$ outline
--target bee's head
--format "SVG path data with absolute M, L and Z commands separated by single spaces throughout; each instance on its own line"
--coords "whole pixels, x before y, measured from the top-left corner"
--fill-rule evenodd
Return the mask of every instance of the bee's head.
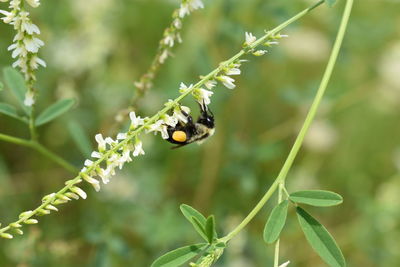
M 212 129 L 215 127 L 214 120 L 214 116 L 210 109 L 204 104 L 202 104 L 201 106 L 200 104 L 201 112 L 201 113 L 197 121 L 197 123 L 203 124 L 204 125 L 208 128 Z

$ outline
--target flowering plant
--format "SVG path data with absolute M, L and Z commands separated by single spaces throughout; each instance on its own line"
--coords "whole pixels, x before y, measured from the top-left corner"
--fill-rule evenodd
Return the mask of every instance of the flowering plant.
M 285 28 L 325 2 L 331 5 L 336 1 L 320 1 L 271 30 L 267 31 L 259 39 L 250 32 L 245 32 L 242 48 L 237 54 L 219 64 L 219 66 L 204 76 L 196 83 L 188 85 L 182 82 L 178 88 L 179 96 L 164 103 L 164 107 L 153 116 L 142 118 L 135 113 L 135 102 L 151 88 L 152 82 L 161 66 L 170 55 L 172 47 L 178 42 L 182 42 L 180 31 L 182 27 L 182 19 L 196 10 L 204 7 L 201 0 L 184 0 L 178 9 L 174 11 L 171 24 L 164 32 L 156 56 L 149 69 L 135 84 L 138 90 L 131 107 L 125 112 L 130 118 L 128 129 L 117 134 L 115 138 L 105 137 L 100 133 L 95 135 L 98 150 L 92 151 L 90 159 L 85 160 L 80 171 L 60 157 L 49 151 L 37 141 L 36 127 L 54 119 L 66 111 L 73 105 L 73 101 L 64 100 L 50 106 L 35 118 L 34 108 L 37 91 L 34 86 L 36 80 L 35 71 L 40 65 L 46 68 L 46 63 L 38 57 L 39 48 L 45 44 L 38 37 L 40 30 L 29 18 L 29 14 L 24 7 L 25 2 L 35 9 L 40 5 L 40 0 L 10 0 L 8 10 L 0 10 L 4 23 L 13 25 L 16 35 L 8 50 L 12 51 L 11 57 L 18 58 L 12 67 L 19 67 L 20 73 L 10 67 L 4 71 L 7 85 L 16 92 L 28 117 L 21 117 L 12 111 L 6 112 L 3 105 L 3 113 L 27 123 L 31 134 L 31 140 L 0 134 L 0 140 L 31 147 L 77 175 L 66 182 L 64 187 L 56 192 L 48 194 L 42 198 L 42 202 L 37 208 L 20 213 L 19 219 L 0 229 L 0 237 L 11 240 L 15 234 L 23 234 L 22 224 L 38 224 L 37 216 L 49 214 L 53 211 L 58 211 L 58 206 L 74 199 L 87 198 L 87 194 L 83 188 L 83 182 L 90 184 L 96 191 L 100 191 L 102 183 L 107 184 L 118 169 L 122 169 L 126 163 L 141 155 L 145 155 L 141 135 L 145 133 L 159 133 L 164 140 L 169 138 L 168 128 L 187 123 L 190 109 L 180 103 L 182 99 L 190 95 L 201 105 L 209 105 L 219 82 L 229 90 L 237 87 L 235 76 L 242 74 L 241 67 L 246 61 L 243 56 L 262 56 L 268 52 L 266 48 L 279 44 L 280 39 L 289 36 L 279 33 Z M 224 237 L 218 237 L 214 215 L 206 217 L 189 205 L 181 205 L 182 213 L 206 242 L 183 247 L 166 254 L 155 261 L 152 266 L 179 266 L 189 261 L 191 266 L 211 266 L 222 255 L 230 240 L 240 232 L 262 208 L 274 192 L 279 191 L 278 203 L 272 211 L 264 229 L 264 239 L 266 243 L 275 243 L 275 255 L 274 266 L 288 266 L 288 262 L 279 265 L 279 236 L 285 223 L 288 206 L 291 202 L 295 206 L 299 221 L 308 241 L 315 251 L 331 266 L 345 266 L 345 260 L 335 241 L 323 226 L 298 205 L 303 204 L 323 207 L 337 205 L 342 202 L 341 196 L 329 191 L 314 190 L 289 193 L 285 186 L 285 179 L 302 144 L 306 133 L 315 115 L 330 78 L 343 38 L 353 1 L 348 0 L 343 18 L 327 68 L 313 103 L 297 138 L 277 178 L 260 201 L 238 226 Z

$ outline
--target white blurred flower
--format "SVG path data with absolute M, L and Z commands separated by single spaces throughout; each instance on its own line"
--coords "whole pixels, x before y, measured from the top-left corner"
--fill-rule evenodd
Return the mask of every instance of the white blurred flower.
M 245 32 L 245 41 L 244 45 L 247 46 L 249 46 L 254 43 L 257 39 L 251 32 Z
M 31 91 L 27 91 L 25 95 L 24 104 L 24 105 L 29 107 L 33 105 L 35 102 L 34 97 L 34 93 Z
M 183 18 L 184 17 L 187 15 L 188 15 L 193 11 L 200 8 L 204 8 L 204 6 L 201 0 L 184 0 L 180 7 L 179 12 L 179 17 Z
M 332 124 L 327 121 L 323 121 L 319 120 L 321 121 L 316 121 L 311 125 L 308 133 L 305 138 L 304 142 L 304 146 L 310 149 L 315 151 L 322 152 L 327 151 L 333 147 L 337 140 L 337 133 L 336 129 L 332 125 Z
M 163 139 L 168 139 L 169 137 L 167 130 L 167 125 L 166 127 L 165 122 L 161 119 L 152 124 L 148 126 L 147 132 L 156 132 L 154 133 L 160 132 L 162 136 Z
M 241 74 L 241 70 L 238 68 L 232 67 L 234 68 L 230 68 L 226 71 L 226 75 L 239 75 Z
M 131 111 L 133 112 L 130 112 L 129 114 L 131 121 L 131 129 L 134 129 L 138 127 L 139 126 L 144 124 L 144 118 L 143 120 L 140 116 L 136 116 L 135 112 Z
M 164 114 L 162 117 L 162 119 L 165 123 L 167 125 L 173 127 L 175 127 L 178 122 L 178 119 L 174 116 L 169 116 L 168 114 Z
M 28 4 L 35 8 L 39 6 L 40 4 L 40 0 L 25 0 L 29 3 Z
M 95 135 L 95 139 L 98 144 L 98 149 L 100 152 L 104 152 L 106 148 L 106 143 L 101 133 Z
M 234 81 L 235 81 L 234 79 L 230 77 L 225 75 L 220 75 L 222 76 L 218 76 L 217 79 L 223 83 L 223 85 L 229 89 L 234 89 L 235 87 Z
M 216 86 L 217 82 L 214 80 L 208 80 L 203 84 L 209 89 L 211 89 Z
M 258 50 L 254 52 L 253 51 L 253 55 L 257 56 L 261 56 L 267 53 L 269 51 L 265 50 Z
M 193 85 L 194 84 L 190 84 L 189 87 L 187 86 L 182 82 L 180 84 L 179 91 L 181 94 L 185 93 L 192 89 Z
M 178 121 L 180 121 L 184 123 L 188 123 L 186 122 L 188 121 L 187 116 L 190 112 L 190 108 L 189 108 L 185 106 L 177 106 L 174 108 L 173 115 L 174 117 L 178 119 Z M 183 112 L 187 114 L 186 115 L 184 114 L 183 113 Z
M 278 266 L 280 267 L 287 267 L 289 265 L 290 261 L 288 261 L 284 263 L 280 265 Z
M 195 89 L 193 92 L 193 96 L 195 97 L 199 104 L 202 104 L 209 105 L 211 101 L 210 98 L 213 94 L 213 92 L 205 89 L 199 88 L 200 89 Z
M 145 153 L 142 147 L 142 142 L 138 139 L 137 139 L 134 146 L 133 156 L 136 157 L 140 155 L 144 155 Z

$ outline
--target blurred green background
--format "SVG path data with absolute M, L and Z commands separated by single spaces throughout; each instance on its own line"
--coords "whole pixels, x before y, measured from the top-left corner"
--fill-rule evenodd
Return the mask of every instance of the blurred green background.
M 320 81 L 339 23 L 345 1 L 341 0 L 334 8 L 320 7 L 283 32 L 290 35 L 264 57 L 249 57 L 250 62 L 244 64 L 235 90 L 231 91 L 220 86 L 216 88 L 211 107 L 216 117 L 217 133 L 201 146 L 195 144 L 175 150 L 158 136 L 146 135 L 143 139 L 146 155 L 129 164 L 106 186 L 97 194 L 87 185 L 88 199 L 65 204 L 58 213 L 43 217 L 38 225 L 25 228 L 25 235 L 9 240 L 0 240 L 0 266 L 147 266 L 160 255 L 177 247 L 198 242 L 200 238 L 180 213 L 179 204 L 188 203 L 206 214 L 216 214 L 219 232 L 226 234 L 248 213 L 276 177 L 291 146 Z M 342 248 L 349 266 L 400 266 L 400 125 L 400 0 L 366 0 L 356 2 L 343 47 L 324 101 L 305 143 L 288 177 L 289 192 L 304 189 L 322 189 L 336 191 L 344 197 L 344 204 L 332 208 L 307 209 L 328 228 Z M 86 156 L 80 151 L 72 139 L 68 125 L 79 124 L 91 138 L 97 133 L 111 135 L 116 111 L 125 106 L 133 91 L 133 83 L 149 66 L 164 28 L 169 24 L 171 13 L 180 3 L 175 0 L 85 0 L 43 1 L 41 7 L 31 11 L 32 20 L 40 26 L 45 45 L 40 54 L 49 66 L 38 71 L 39 111 L 59 98 L 74 97 L 79 101 L 72 111 L 39 129 L 40 141 L 80 168 Z M 179 82 L 192 83 L 239 50 L 246 30 L 259 36 L 309 5 L 312 1 L 232 0 L 205 0 L 205 8 L 185 19 L 182 35 L 184 42 L 174 49 L 174 57 L 168 60 L 155 82 L 155 87 L 141 102 L 139 114 L 148 117 L 158 110 L 167 99 L 176 97 Z M 4 224 L 14 220 L 20 212 L 34 208 L 45 194 L 58 190 L 71 175 L 34 151 L 0 141 L 0 221 Z M 262 238 L 263 226 L 272 206 L 270 202 L 241 234 L 233 239 L 216 266 L 244 267 L 272 266 L 273 247 L 264 244 Z M 282 236 L 281 260 L 293 262 L 288 266 L 326 266 L 306 243 L 292 208 Z M 10 26 L 0 23 L 0 68 L 8 66 L 13 62 L 5 49 L 11 44 L 13 33 Z M 21 137 L 28 137 L 27 129 L 19 122 L 0 114 L 0 132 Z M 0 101 L 14 104 L 15 100 L 6 87 L 0 94 Z M 195 108 L 193 99 L 187 98 L 183 103 Z M 6 3 L 0 3 L 0 8 L 5 9 Z

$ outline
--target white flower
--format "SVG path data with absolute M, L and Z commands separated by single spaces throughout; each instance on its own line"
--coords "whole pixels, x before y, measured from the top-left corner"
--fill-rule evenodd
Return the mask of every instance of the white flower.
M 211 89 L 216 86 L 217 82 L 214 80 L 207 80 L 204 85 L 209 89 Z
M 180 19 L 178 18 L 176 18 L 173 22 L 174 27 L 178 29 L 181 29 L 182 25 L 182 23 Z
M 179 17 L 183 18 L 184 16 L 188 15 L 193 11 L 200 8 L 204 8 L 204 6 L 201 0 L 187 0 L 186 3 L 182 3 L 179 10 Z
M 117 140 L 123 140 L 127 138 L 127 133 L 118 133 L 117 138 Z
M 144 155 L 145 153 L 142 147 L 142 143 L 138 138 L 135 143 L 134 149 L 133 153 L 132 153 L 134 157 L 136 157 L 140 155 Z
M 287 267 L 289 265 L 290 261 L 288 261 L 284 263 L 280 265 L 278 266 L 280 267 Z
M 175 127 L 178 122 L 178 119 L 177 118 L 173 116 L 169 116 L 168 114 L 164 114 L 162 117 L 162 118 L 164 121 L 166 125 L 173 127 Z
M 213 95 L 213 92 L 205 89 L 199 88 L 200 89 L 196 89 L 193 93 L 194 96 L 201 105 L 206 104 L 204 105 L 209 105 L 211 101 L 210 100 L 211 95 Z
M 261 56 L 267 53 L 269 51 L 265 50 L 258 50 L 254 52 L 253 51 L 253 55 L 257 56 Z
M 85 193 L 81 188 L 75 186 L 69 189 L 71 190 L 71 191 L 79 195 L 81 198 L 86 199 L 87 197 L 86 191 Z
M 143 125 L 144 123 L 144 119 L 142 119 L 139 115 L 137 118 L 135 112 L 131 111 L 133 112 L 130 112 L 129 114 L 131 121 L 131 129 L 135 129 L 136 128 L 140 125 Z
M 26 92 L 24 101 L 24 105 L 29 107 L 33 105 L 35 102 L 34 98 L 34 94 L 32 90 Z
M 91 157 L 96 158 L 100 158 L 104 155 L 103 154 L 96 151 L 94 151 L 91 153 Z
M 10 3 L 9 8 L 12 9 L 16 10 L 20 10 L 20 6 L 21 0 L 11 0 Z
M 103 184 L 106 184 L 111 180 L 109 179 L 111 175 L 110 173 L 110 169 L 108 166 L 106 170 L 105 170 L 101 168 L 99 168 L 96 170 L 98 175 L 99 175 L 102 180 Z
M 168 57 L 169 56 L 169 52 L 168 49 L 164 49 L 162 53 L 160 54 L 159 59 L 159 63 L 162 64 L 163 64 Z
M 185 93 L 192 89 L 193 85 L 194 84 L 190 84 L 189 87 L 187 86 L 182 82 L 180 84 L 179 91 L 181 94 Z
M 33 53 L 37 53 L 40 47 L 44 45 L 44 42 L 37 38 L 33 37 L 27 37 L 23 39 L 23 41 L 25 45 L 26 50 Z
M 168 34 L 163 40 L 164 44 L 169 46 L 172 47 L 173 47 L 174 43 L 174 38 L 173 34 Z
M 163 139 L 168 139 L 169 137 L 167 129 L 167 127 L 164 123 L 164 120 L 161 119 L 150 125 L 147 131 L 148 132 L 160 132 L 162 136 Z
M 245 32 L 245 46 L 249 46 L 254 43 L 257 39 L 251 32 Z
M 95 139 L 98 144 L 98 149 L 100 152 L 104 152 L 106 148 L 106 143 L 101 133 L 95 135 Z
M 45 61 L 41 59 L 35 55 L 31 57 L 29 64 L 32 69 L 37 69 L 39 65 L 44 66 L 42 67 L 46 67 L 46 65 Z
M 240 69 L 238 68 L 232 67 L 234 68 L 230 68 L 226 71 L 226 75 L 240 75 L 241 73 Z
M 180 121 L 184 123 L 187 123 L 188 120 L 187 117 L 190 112 L 190 108 L 185 106 L 178 106 L 174 108 L 173 115 L 176 118 Z M 186 113 L 186 115 L 184 114 L 182 113 Z
M 40 4 L 40 0 L 25 0 L 29 3 L 28 4 L 35 8 L 39 6 Z
M 234 79 L 228 76 L 222 75 L 220 76 L 218 76 L 217 79 L 221 81 L 224 85 L 226 87 L 229 89 L 234 89 L 235 87 L 234 81 L 235 81 Z
M 15 13 L 13 12 L 9 12 L 4 10 L 0 10 L 0 14 L 3 14 L 5 17 L 0 18 L 2 19 L 4 23 L 8 24 L 12 22 L 15 17 Z
M 87 167 L 91 167 L 92 166 L 94 162 L 88 159 L 86 159 L 84 163 L 85 166 Z

